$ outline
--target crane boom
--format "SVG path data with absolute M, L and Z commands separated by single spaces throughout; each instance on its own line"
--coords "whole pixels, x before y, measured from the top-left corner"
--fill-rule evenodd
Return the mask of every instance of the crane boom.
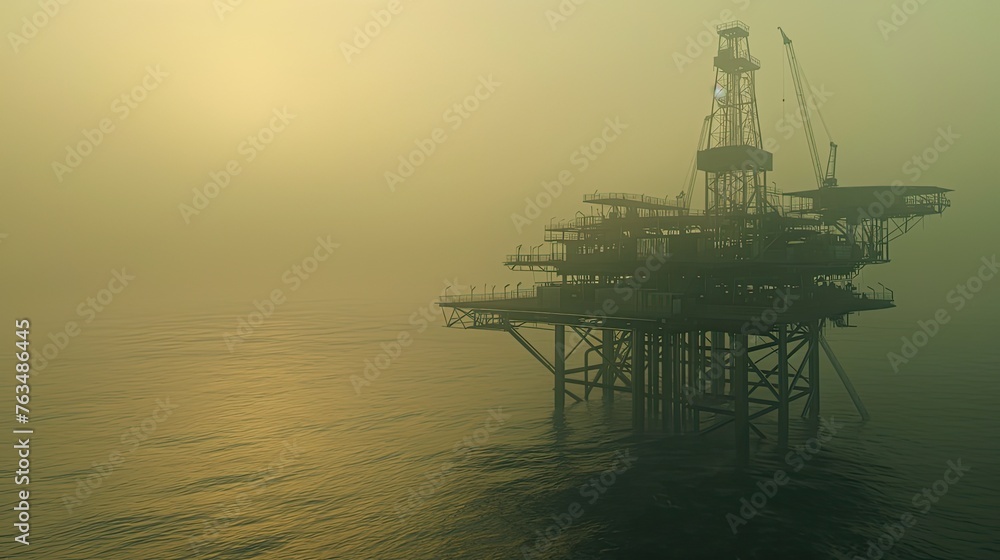
M 790 70 L 799 107 L 802 114 L 803 125 L 807 138 L 807 143 L 818 188 L 823 188 L 831 186 L 837 186 L 836 169 L 837 146 L 834 142 L 830 141 L 830 153 L 825 174 L 824 174 L 812 124 L 811 113 L 807 98 L 807 93 L 804 83 L 803 74 L 800 68 L 792 40 L 787 35 L 780 26 L 779 29 L 789 56 Z
M 826 176 L 823 183 L 823 187 L 834 187 L 838 186 L 838 182 L 836 178 L 836 166 L 838 145 L 831 141 L 830 144 L 830 153 L 827 165 L 827 169 Z

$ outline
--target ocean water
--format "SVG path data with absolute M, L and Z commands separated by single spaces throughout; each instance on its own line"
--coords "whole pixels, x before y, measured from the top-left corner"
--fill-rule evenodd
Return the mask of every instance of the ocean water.
M 870 544 L 882 538 L 885 559 L 1000 559 L 1000 462 L 997 366 L 1000 350 L 992 339 L 990 312 L 970 312 L 947 325 L 896 373 L 885 358 L 914 327 L 924 307 L 862 315 L 859 328 L 830 330 L 828 337 L 873 415 L 863 424 L 824 358 L 823 414 L 836 430 L 821 442 L 794 415 L 792 443 L 812 446 L 791 461 L 768 440 L 754 442 L 754 465 L 737 470 L 729 439 L 724 433 L 703 438 L 631 433 L 628 397 L 606 406 L 599 398 L 567 407 L 564 419 L 552 416 L 551 376 L 506 333 L 444 329 L 439 314 L 424 323 L 418 311 L 427 304 L 289 302 L 233 344 L 238 317 L 253 310 L 241 305 L 159 314 L 106 312 L 33 376 L 32 525 L 30 548 L 3 547 L 23 559 L 396 559 L 869 558 Z M 357 383 L 369 363 L 381 365 L 379 375 L 365 385 Z M 942 484 L 950 461 L 967 471 Z M 33 332 L 41 344 L 53 325 L 35 323 Z M 745 501 L 759 505 L 745 518 L 739 515 Z M 913 499 L 928 487 L 936 501 Z M 784 484 L 768 485 L 782 471 Z M 406 346 L 392 346 L 405 333 Z M 8 480 L 4 496 L 14 496 Z

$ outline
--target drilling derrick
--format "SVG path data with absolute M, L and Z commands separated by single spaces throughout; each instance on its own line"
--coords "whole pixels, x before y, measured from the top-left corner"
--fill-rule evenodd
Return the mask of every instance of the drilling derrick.
M 741 250 L 753 244 L 748 235 L 756 235 L 758 230 L 755 223 L 761 214 L 775 210 L 768 203 L 766 188 L 766 173 L 772 170 L 773 155 L 763 149 L 756 99 L 755 74 L 761 63 L 749 53 L 749 28 L 741 22 L 720 25 L 718 54 L 714 59 L 716 82 L 710 117 L 708 146 L 697 153 L 697 169 L 706 173 L 705 207 L 707 216 L 727 225 L 716 228 L 715 244 L 720 249 L 732 248 L 738 250 L 731 256 L 740 256 Z
M 634 193 L 596 193 L 583 197 L 595 212 L 545 227 L 548 249 L 510 254 L 504 264 L 511 269 L 546 273 L 550 279 L 527 290 L 445 297 L 439 302 L 448 326 L 506 332 L 552 375 L 556 414 L 564 414 L 567 397 L 581 403 L 597 390 L 608 404 L 619 394 L 630 396 L 634 429 L 642 431 L 653 425 L 671 434 L 702 434 L 731 429 L 739 463 L 750 460 L 751 432 L 763 439 L 776 430 L 779 447 L 787 446 L 792 404 L 801 404 L 801 414 L 814 427 L 820 420 L 820 356 L 825 354 L 863 420 L 869 415 L 823 333 L 827 326 L 848 326 L 853 313 L 894 307 L 892 290 L 865 288 L 856 284 L 861 268 L 889 261 L 889 243 L 928 215 L 941 214 L 949 205 L 945 189 L 937 187 L 840 186 L 783 194 L 768 186 L 767 173 L 773 169 L 773 155 L 763 148 L 754 84 L 761 63 L 750 54 L 749 28 L 739 21 L 720 26 L 715 89 L 699 142 L 694 169 L 705 174 L 704 211 L 691 209 L 694 175 L 677 201 Z M 552 352 L 543 351 L 532 331 L 553 332 Z M 762 428 L 761 419 L 774 413 L 777 425 Z

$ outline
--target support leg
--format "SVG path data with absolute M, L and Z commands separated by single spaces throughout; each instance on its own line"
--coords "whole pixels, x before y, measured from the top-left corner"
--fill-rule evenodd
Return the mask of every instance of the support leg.
M 808 366 L 808 374 L 810 390 L 809 405 L 809 421 L 812 426 L 818 426 L 821 411 L 820 402 L 819 356 L 820 346 L 819 342 L 821 325 L 821 321 L 814 321 L 810 326 L 809 330 L 808 353 L 809 351 Z
M 648 399 L 648 404 L 649 418 L 652 419 L 656 417 L 659 411 L 659 377 L 660 361 L 659 357 L 660 349 L 660 337 L 659 333 L 654 331 L 650 337 L 650 344 L 648 364 L 649 373 L 648 377 L 650 381 Z
M 683 416 L 686 403 L 686 394 L 683 382 L 684 376 L 684 370 L 680 362 L 680 357 L 683 350 L 682 345 L 683 335 L 679 333 L 671 334 L 671 357 L 673 385 L 674 387 L 673 393 L 674 397 L 673 402 L 673 433 L 678 434 L 683 433 Z
M 633 418 L 633 425 L 635 430 L 639 432 L 644 431 L 645 419 L 645 412 L 644 408 L 645 400 L 644 381 L 646 369 L 645 362 L 646 353 L 645 332 L 639 328 L 632 331 L 633 340 L 632 345 L 633 354 L 631 378 L 632 382 Z
M 858 394 L 839 361 L 826 340 L 822 333 L 820 336 L 820 343 L 827 356 L 844 385 L 862 419 L 866 421 L 870 419 L 870 415 L 860 398 Z
M 690 380 L 696 398 L 700 396 L 704 390 L 704 381 L 701 374 L 703 370 L 702 331 L 693 331 L 689 333 L 689 358 Z M 700 426 L 700 411 L 691 406 L 691 432 L 698 433 Z
M 787 325 L 783 323 L 777 325 L 778 331 L 778 441 L 779 448 L 787 448 L 788 443 L 789 421 L 789 399 L 788 370 Z
M 616 373 L 615 365 L 617 354 L 617 350 L 614 337 L 614 331 L 610 329 L 606 329 L 602 331 L 603 340 L 602 345 L 602 355 L 603 359 L 602 372 L 602 395 L 604 400 L 608 402 L 613 401 L 614 395 L 614 390 L 613 390 Z
M 725 337 L 724 333 L 717 331 L 712 331 L 711 336 L 711 367 L 710 371 L 711 381 L 711 390 L 712 394 L 718 396 L 724 394 L 725 378 Z
M 735 444 L 738 464 L 742 466 L 749 464 L 749 448 L 750 434 L 749 423 L 748 378 L 749 362 L 748 349 L 749 337 L 745 334 L 741 334 L 736 337 L 735 367 L 733 373 L 733 391 L 735 403 L 734 415 L 735 435 Z
M 671 358 L 672 354 L 672 346 L 671 340 L 672 335 L 668 334 L 664 334 L 661 339 L 661 360 L 662 382 L 663 391 L 662 396 L 662 427 L 666 431 L 670 425 L 673 412 L 673 366 Z
M 554 370 L 555 377 L 554 386 L 554 402 L 556 414 L 564 412 L 565 400 L 565 325 L 555 325 L 555 347 Z

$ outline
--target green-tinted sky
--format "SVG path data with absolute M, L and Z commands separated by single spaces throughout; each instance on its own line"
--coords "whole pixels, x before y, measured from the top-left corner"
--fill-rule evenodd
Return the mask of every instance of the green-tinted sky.
M 543 224 L 587 210 L 580 196 L 600 189 L 674 196 L 681 191 L 714 84 L 711 45 L 701 54 L 692 45 L 714 20 L 740 18 L 751 26 L 752 52 L 763 61 L 757 86 L 763 136 L 779 141 L 773 180 L 786 191 L 812 186 L 803 134 L 785 138 L 778 121 L 795 109 L 791 83 L 783 81 L 783 48 L 776 26 L 790 33 L 812 84 L 833 93 L 821 109 L 841 148 L 840 184 L 881 184 L 915 178 L 902 167 L 950 127 L 960 138 L 915 182 L 955 188 L 955 207 L 894 247 L 897 264 L 874 273 L 898 290 L 941 292 L 974 272 L 979 257 L 994 253 L 997 180 L 992 172 L 998 120 L 996 104 L 999 2 L 983 0 L 897 2 L 913 12 L 890 29 L 893 1 L 582 1 L 563 21 L 546 13 L 560 10 L 557 0 L 346 2 L 244 0 L 230 11 L 222 0 L 69 2 L 44 18 L 37 2 L 7 1 L 0 8 L 2 87 L 0 121 L 2 291 L 24 305 L 69 310 L 107 283 L 111 270 L 123 267 L 136 276 L 136 301 L 170 306 L 219 298 L 246 302 L 280 286 L 283 272 L 313 252 L 317 237 L 328 236 L 341 245 L 296 297 L 373 297 L 390 292 L 417 302 L 437 293 L 445 276 L 472 283 L 530 280 L 530 275 L 512 276 L 499 265 L 505 253 L 540 243 Z M 530 226 L 518 232 L 510 218 L 565 169 L 575 180 Z M 185 220 L 178 208 L 232 159 L 242 170 L 203 211 Z M 385 175 L 438 127 L 444 140 L 408 180 L 390 190 Z M 575 150 L 601 133 L 609 117 L 629 126 L 585 171 L 570 159 Z M 104 119 L 115 126 L 70 173 L 52 169 Z M 285 108 L 294 117 L 253 160 L 242 142 L 272 122 L 273 111 Z M 481 87 L 479 107 L 460 122 L 447 110 L 491 78 L 499 86 Z M 145 81 L 133 108 L 116 101 Z M 378 34 L 366 45 L 355 37 L 365 25 Z M 372 16 L 391 7 L 396 11 L 384 26 Z M 45 23 L 34 33 L 23 17 Z M 678 65 L 690 46 L 691 64 Z

